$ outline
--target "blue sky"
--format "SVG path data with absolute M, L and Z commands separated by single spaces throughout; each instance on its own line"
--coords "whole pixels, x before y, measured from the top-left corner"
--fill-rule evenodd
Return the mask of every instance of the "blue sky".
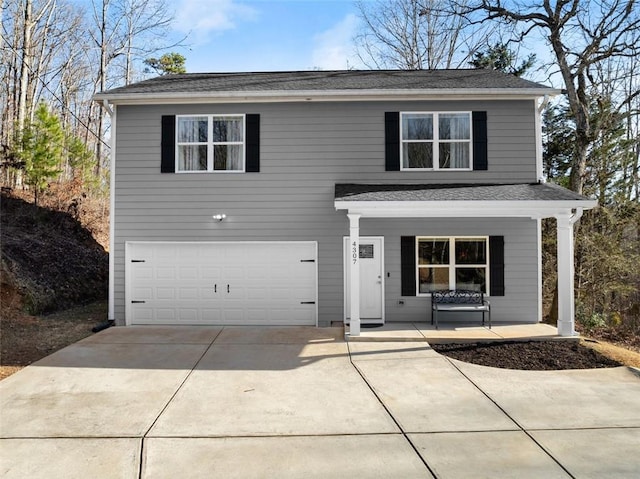
M 341 69 L 362 67 L 355 54 L 352 39 L 358 28 L 357 8 L 352 0 L 177 0 L 174 4 L 176 8 L 174 27 L 176 36 L 189 34 L 184 49 L 175 49 L 186 57 L 187 72 L 206 72 L 325 69 Z

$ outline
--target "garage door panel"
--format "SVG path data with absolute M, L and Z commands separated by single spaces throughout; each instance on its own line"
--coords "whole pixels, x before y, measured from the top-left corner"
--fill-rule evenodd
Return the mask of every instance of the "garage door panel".
M 230 283 L 236 281 L 240 281 L 245 280 L 250 273 L 245 270 L 248 268 L 235 266 L 227 266 L 223 268 L 223 274 L 222 276 L 223 282 Z M 234 261 L 230 258 L 226 258 L 227 261 Z
M 254 324 L 267 323 L 269 322 L 269 310 L 265 308 L 247 308 L 247 317 L 246 315 L 248 321 Z
M 135 316 L 139 323 L 139 324 L 144 323 L 152 323 L 154 318 L 154 313 L 153 309 L 147 307 L 143 307 L 133 306 L 132 309 Z
M 199 269 L 194 266 L 190 267 L 179 267 L 176 279 L 181 280 L 196 280 L 200 279 L 199 276 Z M 171 279 L 173 278 L 165 278 L 167 279 Z
M 201 293 L 197 287 L 183 287 L 178 289 L 178 299 L 183 300 L 199 300 Z
M 218 297 L 219 293 L 215 292 L 213 287 L 207 287 L 205 288 L 200 288 L 200 297 L 204 300 L 216 300 Z
M 148 243 L 127 243 L 128 262 L 126 266 L 128 282 L 128 301 L 146 301 L 142 304 L 131 304 L 127 311 L 129 324 L 226 324 L 315 325 L 317 312 L 315 304 L 317 292 L 316 244 L 311 242 L 272 243 L 266 242 L 244 243 Z
M 193 308 L 181 308 L 172 310 L 175 318 L 176 316 L 180 323 L 187 323 L 187 324 L 198 321 L 200 310 Z M 169 320 L 168 316 L 165 320 Z
M 171 287 L 159 287 L 155 289 L 155 299 L 162 300 L 173 300 L 177 299 L 176 294 L 175 288 Z
M 230 307 L 226 306 L 222 312 L 223 319 L 226 324 L 245 324 L 247 323 L 245 319 L 246 313 L 245 308 L 234 307 Z
M 206 323 L 210 323 L 217 324 L 221 322 L 221 311 L 218 309 L 208 309 L 204 308 L 206 309 L 202 309 L 201 316 L 202 321 Z
M 202 266 L 200 270 L 201 272 L 201 279 L 205 280 L 209 280 L 214 283 L 215 281 L 221 279 L 222 274 L 221 269 L 217 266 L 209 267 L 211 266 Z M 203 262 L 210 261 L 203 257 Z
M 176 310 L 173 308 L 155 308 L 155 320 L 162 322 L 173 322 L 179 319 L 176 314 Z M 188 314 L 188 309 L 183 313 Z
M 176 274 L 176 267 L 155 267 L 155 279 L 160 280 L 172 280 L 180 279 Z
M 269 288 L 263 287 L 247 287 L 247 301 L 269 301 Z
M 134 281 L 139 280 L 149 280 L 153 279 L 153 267 L 142 264 L 137 264 L 132 274 L 132 278 Z

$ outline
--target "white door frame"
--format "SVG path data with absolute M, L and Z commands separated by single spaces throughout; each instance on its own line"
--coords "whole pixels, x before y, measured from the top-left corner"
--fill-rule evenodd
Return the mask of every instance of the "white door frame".
M 364 324 L 385 324 L 385 281 L 384 242 L 384 236 L 359 236 L 360 242 L 371 240 L 380 240 L 380 250 L 379 254 L 381 290 L 380 294 L 381 310 L 381 318 L 362 318 L 361 321 Z M 349 244 L 349 236 L 344 236 L 343 239 L 343 321 L 346 325 L 350 319 L 346 319 L 349 315 L 347 309 L 349 289 L 349 285 L 347 281 L 347 269 L 349 266 L 348 258 L 350 253 Z

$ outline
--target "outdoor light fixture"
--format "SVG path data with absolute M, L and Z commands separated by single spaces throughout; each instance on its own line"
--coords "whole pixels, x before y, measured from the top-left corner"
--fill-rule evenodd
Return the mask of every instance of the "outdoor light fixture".
M 226 217 L 226 214 L 222 213 L 221 214 L 217 214 L 212 216 L 213 219 L 218 221 L 219 222 L 223 221 Z

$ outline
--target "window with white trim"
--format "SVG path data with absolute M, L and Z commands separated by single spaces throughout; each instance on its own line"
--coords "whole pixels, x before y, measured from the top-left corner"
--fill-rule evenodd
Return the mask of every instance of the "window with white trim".
M 245 170 L 245 115 L 196 115 L 194 116 L 176 116 L 176 172 L 241 172 Z
M 434 290 L 451 289 L 480 291 L 486 293 L 488 289 L 489 268 L 488 237 L 417 237 L 416 241 L 418 294 L 428 294 Z
M 471 163 L 472 153 L 472 117 L 471 112 L 403 112 L 400 119 L 401 131 L 401 170 L 469 170 L 473 167 Z

